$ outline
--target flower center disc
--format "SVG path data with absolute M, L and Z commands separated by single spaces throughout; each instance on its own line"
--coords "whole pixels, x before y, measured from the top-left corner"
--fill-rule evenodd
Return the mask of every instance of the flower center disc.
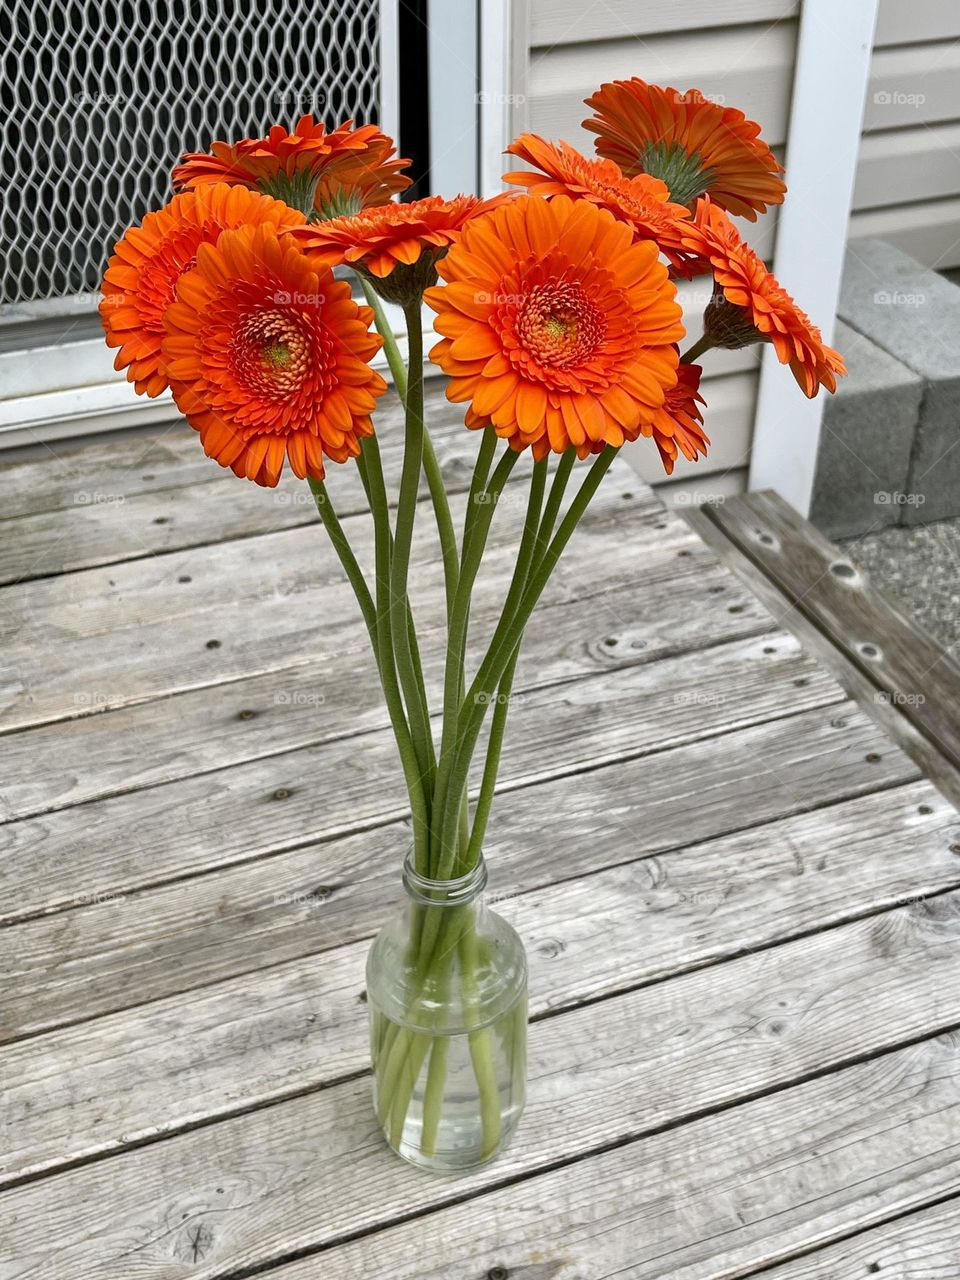
M 275 397 L 293 394 L 302 384 L 308 371 L 309 344 L 306 336 L 294 318 L 287 314 L 277 312 L 256 313 L 243 320 L 236 333 L 232 355 L 238 377 L 251 389 Z
M 601 313 L 578 284 L 552 284 L 535 287 L 521 303 L 517 320 L 517 334 L 522 345 L 540 364 L 560 368 L 581 364 L 592 356 L 603 339 L 605 328 Z

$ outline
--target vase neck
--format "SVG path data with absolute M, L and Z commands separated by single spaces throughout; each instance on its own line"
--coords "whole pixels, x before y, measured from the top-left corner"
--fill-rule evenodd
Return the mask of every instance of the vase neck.
M 404 889 L 411 900 L 422 905 L 441 906 L 455 906 L 476 901 L 483 893 L 487 883 L 487 871 L 482 852 L 471 870 L 459 877 L 439 880 L 420 875 L 414 865 L 412 852 L 404 861 L 403 874 Z

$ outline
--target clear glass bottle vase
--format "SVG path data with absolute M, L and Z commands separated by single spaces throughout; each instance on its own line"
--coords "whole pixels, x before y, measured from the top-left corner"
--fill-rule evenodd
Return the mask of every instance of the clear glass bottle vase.
M 491 1160 L 505 1145 L 517 1126 L 525 1101 L 527 999 L 527 964 L 523 944 L 512 927 L 484 903 L 487 874 L 482 854 L 473 870 L 458 879 L 437 881 L 419 875 L 409 855 L 402 871 L 407 903 L 379 932 L 367 957 L 367 984 L 375 1108 L 388 1144 L 407 1161 L 437 1172 L 459 1172 Z

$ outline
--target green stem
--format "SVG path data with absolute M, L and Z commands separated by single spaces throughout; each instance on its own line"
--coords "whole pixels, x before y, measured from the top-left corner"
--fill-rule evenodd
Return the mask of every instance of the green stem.
M 481 785 L 474 811 L 474 817 L 463 874 L 474 866 L 481 852 L 494 797 L 514 676 L 520 651 L 519 641 L 498 686 L 496 703 L 491 724 Z
M 445 669 L 443 723 L 440 758 L 435 794 L 434 815 L 443 815 L 452 763 L 456 752 L 457 726 L 468 630 L 471 594 L 482 557 L 493 514 L 500 494 L 519 456 L 513 450 L 507 450 L 481 494 L 474 495 L 479 513 L 474 519 L 469 538 L 465 540 L 465 550 L 449 629 Z M 443 879 L 450 876 L 457 847 L 456 833 L 448 835 L 446 826 L 433 823 L 431 843 L 435 877 Z M 462 792 L 455 795 L 454 821 L 458 823 Z
M 568 481 L 576 459 L 575 449 L 568 449 L 561 455 L 550 489 L 537 537 L 537 552 L 546 550 L 554 529 Z
M 538 530 L 531 525 L 529 509 L 517 562 L 505 602 L 489 643 L 491 649 L 498 647 L 509 631 L 526 582 L 529 567 L 547 549 L 576 454 L 571 448 L 561 456 L 551 487 L 541 525 Z M 461 704 L 458 714 L 463 715 L 464 700 L 461 694 Z M 534 496 L 534 481 L 531 486 L 531 500 Z M 538 502 L 542 501 L 542 492 L 536 496 Z
M 475 810 L 473 827 L 468 846 L 463 871 L 469 870 L 475 863 L 480 853 L 493 800 L 513 681 L 520 650 L 519 640 L 509 663 L 498 685 L 481 786 Z M 541 536 L 540 520 L 547 475 L 547 458 L 534 463 L 524 527 L 511 582 L 500 617 L 510 619 L 526 585 Z
M 481 508 L 480 497 L 486 487 L 498 440 L 493 428 L 486 428 L 481 431 L 481 439 L 471 480 L 464 520 L 462 540 L 462 556 L 466 555 L 473 528 Z
M 704 334 L 680 358 L 680 362 L 686 364 L 692 363 L 701 355 L 713 348 L 714 344 L 708 336 Z
M 429 432 L 424 424 L 423 437 L 423 466 L 434 510 L 440 544 L 444 576 L 447 617 L 449 621 L 457 588 L 459 572 L 459 555 L 456 536 L 443 477 Z
M 375 533 L 376 608 L 375 612 L 382 686 L 400 755 L 411 803 L 416 867 L 421 874 L 426 874 L 428 868 L 430 819 L 420 766 L 410 730 L 405 717 L 395 662 L 390 608 L 391 538 L 388 503 L 379 452 L 370 442 L 376 437 L 367 437 L 361 445 L 365 456 L 365 469 Z M 405 611 L 400 621 L 406 633 Z
M 449 774 L 441 813 L 435 803 L 432 818 L 434 832 L 438 819 L 444 831 L 455 818 L 461 789 L 465 787 L 474 748 L 482 726 L 491 694 L 496 689 L 519 642 L 526 624 L 543 591 L 558 560 L 617 453 L 617 448 L 608 446 L 596 458 L 549 545 L 532 573 L 514 616 L 499 638 L 495 634 L 465 699 L 457 732 L 458 743 L 456 757 Z
M 481 1160 L 490 1157 L 496 1149 L 500 1139 L 501 1120 L 499 1091 L 493 1055 L 490 1027 L 481 1027 L 470 1032 L 468 1039 L 471 1060 L 480 1095 L 480 1106 L 483 1141 Z M 478 963 L 476 931 L 472 917 L 466 923 L 461 935 L 459 946 L 461 981 L 465 1008 L 477 1018 L 478 1000 L 476 978 Z
M 368 459 L 372 459 L 382 478 L 382 461 L 377 439 L 375 435 L 366 439 L 360 457 L 356 460 L 370 511 L 374 511 L 370 478 L 368 472 Z M 424 705 L 427 705 L 427 697 L 422 675 L 422 667 L 418 642 L 411 607 L 407 601 L 407 633 L 417 675 L 420 694 Z M 389 534 L 390 539 L 391 557 L 393 546 L 393 535 L 391 530 Z
M 447 494 L 439 464 L 429 432 L 424 424 L 423 439 L 423 465 L 435 514 L 443 562 L 448 618 L 456 588 L 459 560 L 456 537 Z M 380 299 L 370 283 L 364 276 L 358 275 L 366 300 L 373 310 L 375 325 L 384 342 L 384 351 L 401 403 L 406 401 L 408 377 L 402 354 Z
M 407 369 L 395 335 L 384 310 L 381 300 L 367 278 L 356 272 L 367 303 L 373 309 L 375 326 L 383 339 L 385 356 L 401 403 L 405 403 L 407 391 Z
M 484 430 L 481 434 L 480 444 L 475 462 L 465 514 L 462 541 L 462 557 L 467 555 L 477 514 L 481 509 L 478 498 L 485 488 L 496 449 L 497 437 L 493 430 Z M 459 822 L 457 875 L 465 868 L 470 831 L 470 820 L 468 796 L 465 789 L 461 805 Z M 462 665 L 456 702 L 459 709 L 465 692 L 465 678 Z M 467 626 L 469 626 L 469 615 L 472 601 L 467 602 Z
M 436 1152 L 436 1143 L 442 1109 L 450 1041 L 449 1036 L 439 1035 L 434 1037 L 431 1049 L 423 1106 L 423 1123 L 421 1143 L 421 1152 L 426 1156 L 434 1156 Z
M 400 1121 L 400 1133 L 411 1095 L 428 1048 L 420 1038 L 428 1033 L 410 1026 L 392 1024 L 396 1034 L 385 1037 L 384 1050 L 377 1063 L 378 1116 L 383 1127 L 390 1126 L 391 1140 L 393 1135 L 392 1118 Z M 424 926 L 419 943 L 414 977 L 411 988 L 416 994 L 413 1002 L 434 1007 L 438 1005 L 437 992 L 449 983 L 450 969 L 470 907 L 465 905 L 441 913 L 443 918 L 437 923 L 437 912 L 427 912 L 431 927 Z M 428 999 L 423 996 L 428 984 L 433 986 Z
M 377 628 L 376 608 L 364 576 L 338 518 L 323 481 L 318 481 L 310 477 L 308 481 L 319 515 L 356 597 L 369 635 L 372 649 L 379 669 L 380 663 L 380 646 Z
M 421 694 L 422 676 L 414 657 L 408 618 L 408 575 L 423 453 L 423 381 L 420 307 L 418 302 L 406 308 L 410 361 L 406 403 L 405 443 L 395 526 L 393 553 L 390 568 L 389 612 L 399 680 L 407 710 L 411 733 L 421 774 L 426 783 L 428 798 L 431 794 L 436 763 L 428 710 Z

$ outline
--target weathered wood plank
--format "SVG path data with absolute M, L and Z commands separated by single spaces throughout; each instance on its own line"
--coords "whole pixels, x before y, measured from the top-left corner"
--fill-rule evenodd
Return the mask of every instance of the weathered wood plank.
M 548 1018 L 532 1027 L 530 1100 L 525 1124 L 513 1148 L 492 1166 L 450 1183 L 424 1178 L 388 1154 L 374 1134 L 365 1080 L 353 1080 L 25 1187 L 0 1199 L 5 1222 L 0 1264 L 17 1257 L 40 1258 L 70 1277 L 128 1277 L 132 1254 L 158 1280 L 181 1274 L 188 1239 L 205 1238 L 191 1274 L 202 1278 L 262 1264 L 283 1253 L 318 1247 L 560 1162 L 578 1161 L 562 1172 L 568 1192 L 589 1178 L 590 1200 L 580 1203 L 559 1191 L 558 1174 L 510 1188 L 506 1196 L 471 1205 L 471 1231 L 451 1231 L 436 1216 L 422 1224 L 433 1264 L 448 1250 L 470 1248 L 478 1263 L 490 1245 L 484 1230 L 498 1204 L 537 1201 L 566 1228 L 544 1235 L 542 1218 L 499 1238 L 511 1244 L 510 1265 L 530 1264 L 530 1232 L 571 1245 L 580 1212 L 602 1228 L 620 1264 L 657 1257 L 662 1276 L 664 1240 L 637 1242 L 635 1217 L 653 1185 L 662 1209 L 665 1186 L 682 1204 L 698 1193 L 703 1176 L 718 1201 L 706 1230 L 691 1243 L 690 1220 L 673 1246 L 678 1260 L 704 1262 L 718 1214 L 726 1220 L 734 1187 L 744 1247 L 768 1262 L 791 1243 L 789 1221 L 742 1176 L 731 1182 L 730 1128 L 750 1135 L 755 1174 L 797 1195 L 788 1166 L 800 1157 L 823 1161 L 815 1204 L 793 1205 L 808 1240 L 841 1172 L 843 1195 L 864 1215 L 890 1205 L 890 1162 L 897 1164 L 897 1204 L 960 1184 L 956 1167 L 943 1164 L 960 1101 L 960 1049 L 954 1040 L 924 1045 L 809 1085 L 793 1098 L 768 1098 L 713 1119 L 714 1141 L 704 1146 L 697 1126 L 637 1144 L 636 1136 L 768 1090 L 960 1019 L 960 912 L 956 895 L 917 904 Z M 69 1081 L 44 1058 L 45 1104 L 27 1107 L 15 1084 L 11 1106 L 13 1142 L 21 1142 L 39 1110 L 53 1128 L 64 1122 L 55 1098 L 61 1089 L 74 1125 L 84 1097 L 104 1146 L 116 1140 L 116 1096 L 99 1075 Z M 199 1054 L 195 1070 L 207 1076 L 207 1096 L 197 1111 L 178 1101 L 173 1116 L 186 1123 L 225 1105 L 237 1083 L 249 1102 L 265 1046 L 223 1025 L 219 1059 Z M 326 1003 L 314 985 L 276 1010 L 275 1033 L 299 1041 L 314 1020 L 326 1021 Z M 169 1013 L 166 1028 L 172 1057 L 191 1059 L 197 1047 Z M 424 1253 L 397 1247 L 392 1275 L 423 1275 Z M 655 1184 L 647 1182 L 665 1137 L 672 1157 Z M 584 1162 L 590 1150 L 625 1141 L 630 1146 Z M 612 1203 L 602 1190 L 612 1168 L 621 1170 Z M 285 1087 L 301 1094 L 310 1079 L 292 1071 Z M 139 1080 L 139 1099 L 152 1095 L 150 1077 Z M 449 1251 L 435 1277 L 453 1274 Z M 607 972 L 616 976 L 620 962 L 606 952 Z M 598 1057 L 596 1045 L 617 1046 Z
M 0 969 L 6 976 L 0 1038 L 5 1039 L 183 991 L 362 938 L 374 932 L 396 887 L 397 860 L 406 838 L 405 826 L 393 825 L 198 877 L 189 882 L 91 902 L 68 912 L 29 921 L 0 931 Z M 764 893 L 778 912 L 787 901 L 783 924 L 793 929 L 853 911 L 866 883 L 882 897 L 869 899 L 873 904 L 960 881 L 960 865 L 950 845 L 960 845 L 960 823 L 951 807 L 925 781 L 791 818 L 694 847 L 687 862 L 683 850 L 661 853 L 647 864 L 652 888 L 708 912 L 715 920 L 748 895 L 758 929 L 765 922 Z M 647 822 L 645 794 L 627 790 L 628 803 L 607 823 L 598 813 L 588 839 L 589 815 L 581 814 L 579 825 L 569 818 L 570 806 L 534 806 L 520 796 L 502 796 L 491 836 L 495 885 L 519 894 L 644 853 L 669 837 L 668 812 L 638 848 L 631 830 Z M 810 915 L 796 922 L 796 892 L 819 893 Z M 750 867 L 743 879 L 730 875 L 734 864 Z M 904 847 L 913 851 L 909 867 L 897 856 Z
M 761 829 L 740 849 L 729 840 L 710 843 L 653 862 L 628 864 L 525 894 L 503 906 L 529 947 L 533 1014 L 553 1013 L 729 956 L 910 901 L 921 915 L 920 898 L 960 884 L 960 864 L 947 846 L 958 819 L 945 805 L 934 820 L 895 794 L 882 813 L 901 840 L 909 833 L 918 846 L 904 859 L 903 846 L 879 837 L 872 803 L 853 802 L 813 823 L 803 817 Z M 20 1156 L 0 1171 L 0 1181 L 185 1127 L 198 1119 L 224 1115 L 308 1088 L 328 1085 L 366 1068 L 368 1045 L 360 998 L 367 939 L 195 991 L 11 1045 L 0 1054 L 4 1075 L 18 1085 L 7 1096 Z M 960 898 L 935 898 L 928 908 L 949 934 L 916 968 L 917 978 L 935 987 L 940 944 L 956 944 Z M 865 924 L 877 953 L 897 952 L 900 916 L 882 916 Z M 365 931 L 375 926 L 392 896 L 383 891 L 377 906 L 366 896 Z M 870 822 L 869 842 L 861 829 Z
M 316 523 L 316 509 L 308 487 L 288 472 L 274 490 L 241 482 L 202 455 L 196 433 L 181 424 L 168 441 L 117 442 L 114 455 L 108 446 L 92 446 L 69 455 L 78 472 L 72 476 L 59 458 L 0 467 L 0 484 L 27 500 L 53 504 L 20 516 L 7 513 L 0 523 L 0 585 Z M 436 422 L 435 441 L 448 489 L 454 493 L 468 488 L 478 442 L 436 385 L 428 389 L 426 410 L 431 424 Z M 399 478 L 403 444 L 403 414 L 392 394 L 379 412 L 377 424 L 388 487 L 393 493 Z M 341 516 L 366 511 L 366 502 L 356 466 L 330 466 L 329 490 Z
M 897 703 L 877 686 L 851 659 L 846 649 L 797 609 L 760 567 L 751 560 L 706 513 L 703 507 L 694 507 L 684 512 L 683 517 L 758 600 L 762 602 L 779 624 L 798 638 L 806 650 L 817 658 L 867 714 L 879 724 L 886 734 L 914 760 L 920 770 L 960 809 L 960 773 L 938 748 L 903 715 Z
M 88 443 L 60 442 L 49 444 L 36 456 L 0 464 L 0 481 L 4 492 L 3 519 L 15 520 L 52 510 L 75 514 L 78 493 L 94 493 L 105 489 L 105 477 L 114 477 L 126 496 L 136 493 L 156 493 L 169 488 L 208 482 L 221 472 L 219 466 L 199 450 L 196 433 L 181 420 L 158 431 L 141 432 Z
M 766 1272 L 766 1280 L 860 1280 L 872 1274 L 903 1280 L 956 1280 L 960 1255 L 960 1200 L 955 1200 L 899 1218 L 830 1247 L 802 1257 Z
M 0 781 L 0 822 L 222 768 L 385 725 L 387 716 L 372 659 L 366 651 L 357 654 L 353 679 L 343 680 L 326 659 L 132 705 L 78 718 L 66 728 L 57 721 L 3 737 L 4 776 Z M 556 602 L 535 615 L 528 629 L 515 684 L 515 710 L 521 710 L 530 690 L 611 672 L 767 632 L 769 616 L 735 578 L 706 557 L 691 558 L 697 571 L 598 598 Z M 443 650 L 431 643 L 423 655 L 432 707 L 438 709 Z M 671 682 L 696 669 L 697 660 L 691 655 L 663 675 Z M 640 677 L 645 695 L 667 698 L 671 691 L 651 677 Z M 763 665 L 775 670 L 784 652 L 773 636 Z M 475 638 L 468 655 L 473 667 L 481 656 Z M 675 718 L 683 712 L 679 702 L 662 708 Z M 706 656 L 699 665 L 704 679 L 713 662 Z M 732 695 L 715 688 L 712 705 Z M 689 708 L 695 710 L 698 699 L 690 689 Z M 365 643 L 358 626 L 355 644 Z
M 4 588 L 0 601 L 0 638 L 5 644 L 0 677 L 0 728 L 11 730 L 171 693 L 325 659 L 335 678 L 352 678 L 354 650 L 365 652 L 355 600 L 319 524 L 193 549 Z M 636 583 L 638 558 L 643 561 L 645 581 L 666 581 L 713 558 L 682 523 L 669 515 L 623 465 L 602 489 L 544 594 L 544 603 L 601 595 Z M 489 623 L 498 609 L 513 562 L 522 504 L 519 493 L 502 502 L 475 597 L 478 623 Z M 442 615 L 442 570 L 428 521 L 421 518 L 411 566 L 412 592 L 425 647 L 438 640 Z M 363 562 L 368 562 L 369 516 L 354 516 L 343 523 Z
M 368 1236 L 268 1273 L 275 1280 L 363 1280 L 389 1257 L 391 1280 L 447 1280 L 450 1275 L 488 1276 L 497 1269 L 524 1280 L 720 1280 L 749 1275 L 813 1242 L 822 1243 L 960 1189 L 956 1157 L 960 1063 L 956 1036 L 946 1036 L 647 1139 L 384 1232 Z M 193 1202 L 192 1226 L 204 1222 L 211 1254 L 221 1245 L 212 1194 L 205 1189 Z M 629 1071 L 618 1056 L 612 1070 Z
M 884 596 L 872 589 L 865 575 L 776 494 L 766 492 L 743 495 L 711 508 L 706 514 L 776 583 L 791 602 L 844 650 L 849 658 L 956 767 L 960 767 L 960 723 L 956 714 L 960 703 L 960 670 L 943 648 L 891 604 Z
M 402 782 L 388 734 L 378 731 L 205 775 L 7 824 L 0 866 L 0 902 L 6 920 L 90 902 L 101 895 L 123 894 L 395 821 L 407 814 Z M 532 809 L 537 823 L 550 808 L 564 814 L 572 835 L 558 847 L 567 849 L 578 831 L 594 850 L 593 833 L 605 818 L 624 840 L 638 841 L 647 852 L 732 830 L 916 778 L 916 767 L 849 703 L 839 703 L 827 714 L 821 708 L 579 774 L 575 782 L 561 776 L 524 799 L 517 809 Z M 631 787 L 642 802 L 638 826 L 616 827 L 620 814 L 636 814 Z M 504 805 L 497 816 L 497 833 L 511 820 Z M 336 777 L 338 785 L 326 791 L 316 780 Z
M 196 433 L 181 419 L 158 430 L 125 433 L 86 442 L 62 441 L 48 444 L 34 456 L 0 463 L 0 484 L 5 492 L 1 520 L 12 520 L 60 510 L 77 515 L 77 493 L 90 494 L 108 487 L 128 499 L 141 494 L 150 494 L 230 478 L 221 467 L 202 453 Z M 425 384 L 425 403 L 429 405 L 439 433 L 459 422 L 457 409 L 446 402 L 441 382 L 429 379 Z M 391 389 L 379 404 L 378 415 L 382 448 L 395 431 L 402 431 L 402 412 Z M 252 494 L 256 487 L 245 486 Z

